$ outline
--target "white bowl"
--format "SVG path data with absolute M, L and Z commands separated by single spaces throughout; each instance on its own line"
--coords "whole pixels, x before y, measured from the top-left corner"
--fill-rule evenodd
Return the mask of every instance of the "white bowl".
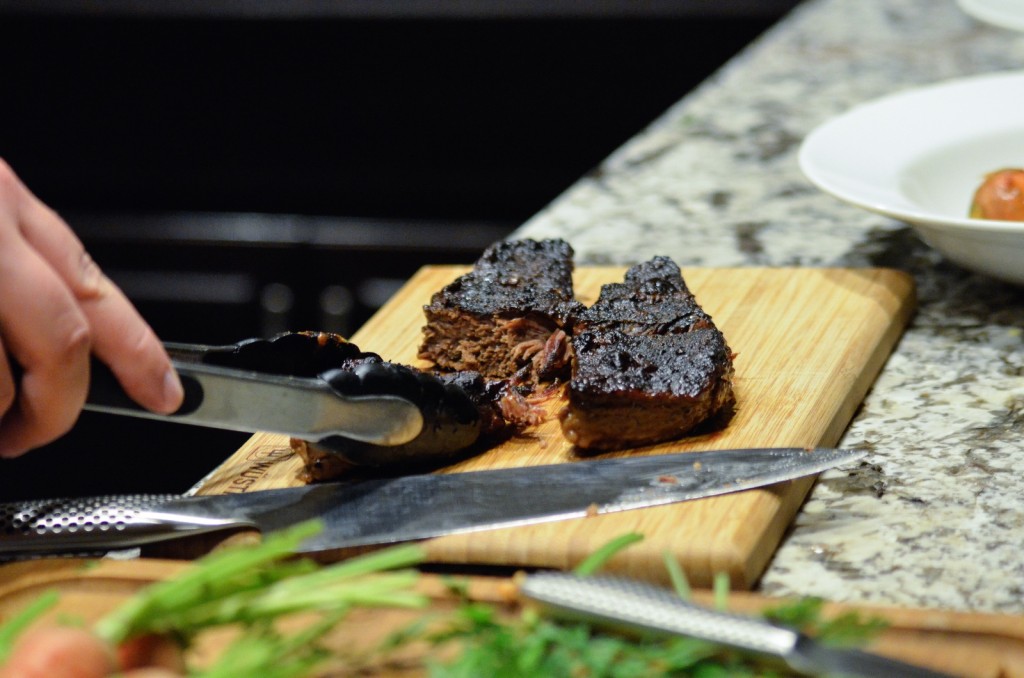
M 976 19 L 1000 27 L 1018 31 L 1024 31 L 1024 2 L 1020 0 L 958 0 L 959 7 L 966 13 Z
M 1024 284 L 1024 222 L 973 219 L 967 217 L 974 192 L 989 172 L 1008 167 L 1024 167 L 1024 70 L 961 79 L 894 94 L 858 106 L 818 127 L 804 140 L 798 157 L 801 169 L 811 182 L 840 200 L 912 224 L 926 242 L 960 265 L 1015 283 Z

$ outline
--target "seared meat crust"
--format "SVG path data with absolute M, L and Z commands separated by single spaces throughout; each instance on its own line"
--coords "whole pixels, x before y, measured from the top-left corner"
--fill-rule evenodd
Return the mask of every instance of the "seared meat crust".
M 569 368 L 569 352 L 566 333 L 583 307 L 572 295 L 573 249 L 563 240 L 521 240 L 495 243 L 486 250 L 470 271 L 436 293 L 424 309 L 427 321 L 418 357 L 434 362 L 440 369 L 477 371 L 488 377 L 509 378 L 514 376 L 525 381 L 552 379 Z
M 567 405 L 560 414 L 561 426 L 566 439 L 583 449 L 616 449 L 650 444 L 681 437 L 733 403 L 731 354 L 722 336 L 716 329 L 703 328 L 686 333 L 659 336 L 629 335 L 613 331 L 605 334 L 586 332 L 573 338 L 576 361 L 574 376 L 569 385 Z
M 676 264 L 666 257 L 656 257 L 627 271 L 624 282 L 604 285 L 597 302 L 579 316 L 572 342 L 575 360 L 566 408 L 559 414 L 563 433 L 570 442 L 582 448 L 613 449 L 649 444 L 680 437 L 734 403 L 732 354 L 722 334 L 688 289 Z
M 653 336 L 688 332 L 697 328 L 711 326 L 711 318 L 699 305 L 683 279 L 679 267 L 669 258 L 660 256 L 628 269 L 623 282 L 603 285 L 597 302 L 581 313 L 576 322 L 577 333 L 584 331 L 599 332 L 617 331 L 626 334 L 645 334 Z
M 627 271 L 623 282 L 604 285 L 596 303 L 587 309 L 572 297 L 573 248 L 561 240 L 499 242 L 487 249 L 472 271 L 438 291 L 424 309 L 427 320 L 419 357 L 434 362 L 439 371 L 429 375 L 431 390 L 450 389 L 469 398 L 474 414 L 460 420 L 462 428 L 472 419 L 475 437 L 496 437 L 541 421 L 542 411 L 529 402 L 537 387 L 567 377 L 571 368 L 566 406 L 558 416 L 564 436 L 577 447 L 600 450 L 634 447 L 679 438 L 705 422 L 731 410 L 734 403 L 732 353 L 724 337 L 690 292 L 677 265 L 666 257 L 656 257 Z M 382 458 L 414 463 L 422 456 L 417 449 L 380 448 L 350 441 L 329 453 L 298 440 L 292 445 L 306 461 L 310 479 L 320 480 L 335 476 L 347 466 L 339 451 L 351 461 L 369 465 Z M 392 369 L 377 356 L 334 345 L 330 352 L 342 363 L 331 383 L 340 392 L 346 392 L 348 380 L 362 389 L 367 385 L 362 372 Z M 450 442 L 459 437 L 455 429 L 439 434 Z M 451 450 L 464 450 L 475 441 L 459 441 Z

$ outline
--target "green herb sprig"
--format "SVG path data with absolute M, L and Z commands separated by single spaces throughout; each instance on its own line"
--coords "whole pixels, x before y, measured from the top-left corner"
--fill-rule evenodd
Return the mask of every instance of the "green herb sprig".
M 412 593 L 418 574 L 415 570 L 393 571 L 416 565 L 424 559 L 422 549 L 409 545 L 375 552 L 327 567 L 321 567 L 309 560 L 287 560 L 304 540 L 320 531 L 320 524 L 314 521 L 270 536 L 261 544 L 254 547 L 227 548 L 199 560 L 180 576 L 152 585 L 96 624 L 94 632 L 114 645 L 139 635 L 172 633 L 187 638 L 209 627 L 233 624 L 250 624 L 305 612 L 328 614 L 344 612 L 355 606 L 425 607 L 429 601 L 425 596 Z
M 333 654 L 321 641 L 354 607 L 426 608 L 429 599 L 413 590 L 419 573 L 411 568 L 424 560 L 423 550 L 413 545 L 382 550 L 326 567 L 292 557 L 302 542 L 321 528 L 315 521 L 269 536 L 259 545 L 225 549 L 202 558 L 177 577 L 149 586 L 96 624 L 93 631 L 114 645 L 149 633 L 174 636 L 186 643 L 207 628 L 231 626 L 239 630 L 237 637 L 207 669 L 190 668 L 192 678 L 232 678 L 243 674 L 265 678 L 302 678 L 316 674 Z M 459 652 L 451 662 L 427 660 L 426 667 L 432 678 L 493 677 L 498 678 L 621 678 L 637 676 L 693 676 L 703 678 L 781 675 L 776 666 L 711 643 L 692 638 L 636 639 L 598 630 L 586 624 L 561 622 L 545 618 L 529 607 L 513 620 L 504 619 L 497 607 L 465 598 L 440 630 L 425 617 L 392 635 L 381 648 L 381 657 L 412 642 L 426 640 L 436 651 L 456 643 Z M 832 644 L 861 645 L 885 628 L 883 622 L 848 614 L 825 620 L 820 599 L 806 598 L 765 610 L 765 617 L 797 628 Z M 0 665 L 18 634 L 55 603 L 58 594 L 50 592 L 0 627 Z M 639 534 L 625 534 L 596 551 L 575 569 L 583 576 L 599 571 L 617 554 L 643 539 Z M 667 553 L 664 562 L 674 589 L 687 600 L 691 590 L 681 566 Z M 721 573 L 714 578 L 714 606 L 724 608 L 728 602 L 728 578 Z M 284 631 L 279 621 L 297 614 L 309 615 L 313 620 L 296 630 Z
M 430 678 L 467 678 L 486 675 L 498 678 L 631 678 L 635 676 L 690 676 L 704 678 L 788 675 L 775 663 L 694 638 L 676 637 L 660 639 L 628 637 L 597 629 L 588 624 L 561 622 L 544 618 L 529 607 L 513 620 L 502 619 L 494 607 L 465 600 L 448 627 L 427 638 L 437 649 L 455 642 L 459 647 L 455 659 L 447 662 L 428 662 Z M 804 599 L 771 608 L 767 618 L 792 625 L 831 643 L 863 644 L 885 627 L 880 620 L 863 621 L 855 614 L 843 615 L 832 620 L 822 619 L 820 600 Z M 642 539 L 641 535 L 627 534 L 613 540 L 576 567 L 576 573 L 585 576 L 597 571 L 619 552 Z M 675 559 L 665 553 L 665 565 L 674 589 L 684 599 L 690 599 L 691 591 L 684 572 Z M 717 573 L 713 581 L 713 603 L 716 608 L 727 609 L 729 578 L 723 573 Z
M 235 627 L 240 632 L 214 664 L 206 669 L 189 668 L 189 677 L 226 678 L 243 675 L 264 678 L 297 678 L 308 676 L 332 654 L 319 641 L 355 607 L 426 608 L 430 598 L 413 590 L 420 574 L 411 568 L 424 560 L 423 550 L 413 545 L 393 547 L 323 567 L 310 560 L 293 559 L 300 544 L 323 528 L 316 520 L 270 535 L 261 544 L 226 548 L 199 559 L 178 576 L 148 586 L 94 625 L 93 632 L 114 646 L 133 638 L 154 634 L 173 636 L 186 645 L 200 632 L 215 627 Z M 0 665 L 21 632 L 58 601 L 56 591 L 46 595 L 0 627 Z M 311 621 L 293 631 L 283 631 L 279 622 L 299 614 L 309 615 Z
M 48 590 L 17 614 L 0 626 L 0 667 L 5 663 L 17 639 L 33 622 L 58 603 L 60 595 L 54 590 Z

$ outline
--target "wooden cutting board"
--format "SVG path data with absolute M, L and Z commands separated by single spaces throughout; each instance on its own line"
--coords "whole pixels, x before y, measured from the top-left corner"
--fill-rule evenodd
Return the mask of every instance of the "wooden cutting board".
M 745 268 L 683 270 L 688 285 L 725 335 L 735 354 L 737 412 L 724 430 L 616 454 L 651 454 L 708 449 L 777 446 L 833 446 L 839 439 L 907 323 L 915 303 L 911 277 L 888 269 L 819 269 Z M 582 519 L 437 538 L 426 544 L 431 559 L 437 563 L 570 568 L 614 537 L 631 532 L 643 533 L 645 541 L 610 562 L 610 570 L 649 580 L 666 581 L 662 555 L 668 551 L 681 562 L 695 586 L 708 586 L 716 572 L 728 572 L 734 589 L 749 589 L 758 579 L 815 479 L 806 478 L 772 487 L 662 507 Z M 424 319 L 422 307 L 434 292 L 465 271 L 464 267 L 429 266 L 421 270 L 351 339 L 363 349 L 379 353 L 388 360 L 429 368 L 416 357 Z M 245 492 L 299 485 L 301 461 L 291 454 L 285 437 L 261 433 L 256 435 L 204 480 L 197 491 L 201 494 Z M 555 463 L 570 463 L 580 458 L 564 439 L 554 418 L 473 458 L 441 470 L 449 472 Z M 603 283 L 622 280 L 624 268 L 581 268 L 575 275 L 576 296 L 587 305 L 595 300 Z M 552 415 L 562 405 L 551 402 Z
M 1024 678 L 1024 618 L 1017 616 L 878 607 L 851 606 L 829 603 L 822 612 L 828 618 L 854 610 L 865 619 L 882 618 L 889 626 L 869 647 L 871 651 L 955 675 L 983 678 Z M 187 563 L 167 560 L 85 561 L 70 559 L 54 559 L 19 563 L 0 567 L 0 623 L 24 608 L 45 591 L 55 590 L 60 593 L 59 604 L 36 624 L 47 625 L 69 618 L 91 624 L 120 605 L 142 587 L 180 573 Z M 388 634 L 411 625 L 424 612 L 401 610 L 355 610 L 328 636 L 327 645 L 348 657 L 357 657 L 375 648 Z M 474 577 L 460 580 L 472 600 L 496 604 L 508 614 L 518 614 L 512 582 L 506 578 Z M 420 589 L 432 599 L 428 613 L 441 619 L 458 604 L 442 578 L 427 575 L 422 578 Z M 204 666 L 214 659 L 231 639 L 230 633 L 216 631 L 200 635 L 188 658 L 190 665 Z M 753 615 L 783 601 L 735 591 L 728 596 L 728 609 Z M 426 674 L 422 669 L 391 669 L 355 673 L 361 676 L 418 676 Z M 398 656 L 415 667 L 428 649 L 414 645 Z M 712 605 L 713 596 L 707 590 L 694 590 L 695 601 Z M 352 667 L 351 659 L 341 667 Z M 329 675 L 351 675 L 340 671 Z

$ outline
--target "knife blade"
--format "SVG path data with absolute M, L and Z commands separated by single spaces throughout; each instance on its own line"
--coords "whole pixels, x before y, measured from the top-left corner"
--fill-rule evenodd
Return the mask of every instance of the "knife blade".
M 669 504 L 764 486 L 810 475 L 864 457 L 863 451 L 817 448 L 760 448 L 612 458 L 550 465 L 448 474 L 425 474 L 321 484 L 237 494 L 188 497 L 134 495 L 45 500 L 0 504 L 0 559 L 50 553 L 125 549 L 185 536 L 229 529 L 253 528 L 268 534 L 316 517 L 323 521 L 324 529 L 302 545 L 300 552 L 309 553 L 418 540 L 458 533 L 591 516 Z
M 318 443 L 335 436 L 383 446 L 396 446 L 414 440 L 423 429 L 424 416 L 416 404 L 399 396 L 390 394 L 341 395 L 322 379 L 273 374 L 172 359 L 185 391 L 183 405 L 170 415 L 153 413 L 136 404 L 124 391 L 110 369 L 94 358 L 91 365 L 90 387 L 84 409 L 92 411 L 247 432 L 263 431 L 282 434 Z
M 915 678 L 942 678 L 945 674 L 867 652 L 826 646 L 793 629 L 763 620 L 695 605 L 682 599 L 671 590 L 620 577 L 600 575 L 583 577 L 563 572 L 543 572 L 527 576 L 519 587 L 520 594 L 558 616 L 648 633 L 684 635 L 780 659 L 797 672 L 808 675 L 879 676 Z

